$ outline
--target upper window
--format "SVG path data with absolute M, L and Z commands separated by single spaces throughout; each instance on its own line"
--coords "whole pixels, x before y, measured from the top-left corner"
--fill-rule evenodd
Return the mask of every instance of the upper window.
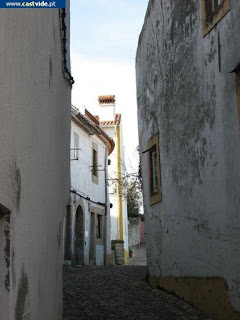
M 158 192 L 159 186 L 158 170 L 157 157 L 156 146 L 154 146 L 150 151 L 150 172 L 151 170 L 150 177 L 150 184 L 151 194 L 155 194 Z
M 93 142 L 92 145 L 92 164 L 91 168 L 92 176 L 92 181 L 97 184 L 98 184 L 98 146 L 97 144 Z
M 213 28 L 226 14 L 230 9 L 230 0 L 201 0 L 202 2 L 202 10 L 203 30 L 203 34 L 204 36 L 213 29 Z
M 74 160 L 78 160 L 79 156 L 79 136 L 75 131 L 73 135 L 74 135 Z
M 94 148 L 92 151 L 93 151 L 93 159 L 92 174 L 95 176 L 97 176 L 97 152 Z
M 148 169 L 149 175 L 149 199 L 150 205 L 152 205 L 161 201 L 162 201 L 161 179 L 160 164 L 159 143 L 159 138 L 158 134 L 157 134 L 149 140 L 147 144 L 147 148 L 149 155 L 149 159 L 148 163 L 149 171 Z

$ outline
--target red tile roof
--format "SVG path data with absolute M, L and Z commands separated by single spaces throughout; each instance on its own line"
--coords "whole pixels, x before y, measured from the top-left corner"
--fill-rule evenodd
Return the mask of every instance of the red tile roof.
M 98 98 L 99 104 L 111 104 L 115 103 L 115 95 L 107 95 L 105 96 L 99 96 Z
M 115 125 L 119 125 L 121 120 L 121 114 L 115 114 L 115 119 L 114 121 L 108 120 L 104 121 L 100 121 L 100 125 L 102 126 Z M 97 114 L 95 117 L 97 120 L 98 121 L 99 121 L 99 117 Z
M 93 122 L 94 124 L 99 125 L 99 119 L 98 119 L 93 115 L 86 109 L 85 110 L 85 116 Z

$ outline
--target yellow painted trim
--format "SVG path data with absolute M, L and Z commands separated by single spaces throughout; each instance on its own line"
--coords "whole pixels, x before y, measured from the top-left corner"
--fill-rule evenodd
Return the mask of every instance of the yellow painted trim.
M 217 320 L 240 320 L 240 313 L 235 310 L 229 300 L 228 293 L 228 286 L 226 281 L 222 278 L 160 278 L 151 278 L 150 276 L 149 281 L 150 285 L 156 288 L 159 287 L 164 289 L 171 293 L 175 293 L 179 297 L 192 304 L 197 308 L 208 314 L 212 319 Z
M 117 177 L 118 181 L 117 185 L 118 193 L 118 208 L 119 216 L 118 214 L 119 220 L 119 236 L 120 240 L 124 240 L 123 231 L 123 217 L 122 198 L 122 176 L 121 157 L 121 144 L 120 129 L 120 125 L 116 126 L 117 140 Z
M 124 260 L 125 266 L 127 264 L 128 260 L 128 250 L 127 252 L 124 248 Z
M 205 4 L 206 0 L 201 0 L 201 4 L 202 20 L 202 24 L 203 36 L 205 37 L 215 26 L 230 10 L 230 0 L 224 0 L 222 4 L 221 5 L 219 12 L 217 13 L 213 16 L 213 19 L 210 24 L 206 22 L 206 13 Z

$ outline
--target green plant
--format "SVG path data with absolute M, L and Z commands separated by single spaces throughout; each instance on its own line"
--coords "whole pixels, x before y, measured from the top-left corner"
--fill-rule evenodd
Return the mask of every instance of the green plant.
M 129 249 L 129 257 L 130 259 L 133 255 L 133 251 L 130 247 Z

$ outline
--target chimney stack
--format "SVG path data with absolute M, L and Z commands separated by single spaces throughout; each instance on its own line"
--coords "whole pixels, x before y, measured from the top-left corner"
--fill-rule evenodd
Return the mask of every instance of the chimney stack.
M 115 95 L 106 95 L 104 96 L 99 96 L 98 100 L 99 102 L 99 107 L 101 108 L 99 114 L 99 120 L 102 121 L 115 121 Z

